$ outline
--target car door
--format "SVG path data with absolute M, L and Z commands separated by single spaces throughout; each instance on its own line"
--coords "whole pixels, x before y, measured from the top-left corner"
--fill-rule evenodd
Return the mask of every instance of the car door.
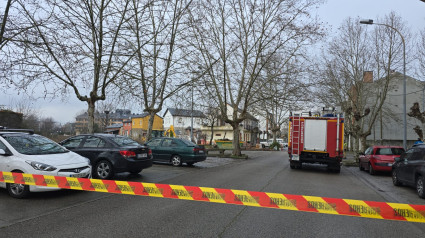
M 96 161 L 96 160 L 101 153 L 105 152 L 105 148 L 106 142 L 101 138 L 94 136 L 87 136 L 80 147 L 79 146 L 78 153 L 81 155 L 89 159 L 92 163 L 93 165 Z
M 150 150 L 151 148 L 152 153 L 152 157 L 153 161 L 161 161 L 159 151 L 160 151 L 160 147 L 162 140 L 161 138 L 156 138 L 158 139 L 153 139 L 147 143 L 147 144 Z
M 410 160 L 414 153 L 414 148 L 412 148 L 408 150 L 400 156 L 400 162 L 396 164 L 396 168 L 398 177 L 400 181 L 405 182 L 409 182 L 408 178 L 409 176 L 407 169 L 408 161 L 410 161 Z
M 0 155 L 0 171 L 8 172 L 11 170 L 10 167 L 10 161 L 13 156 L 5 155 Z M 4 143 L 3 144 L 1 140 L 0 143 L 0 149 L 2 149 L 7 153 L 9 153 L 10 152 Z M 0 182 L 0 186 L 3 187 L 5 186 L 5 184 L 4 182 Z
M 414 185 L 416 181 L 414 180 L 416 179 L 415 175 L 416 170 L 420 165 L 422 162 L 424 155 L 424 150 L 420 148 L 416 147 L 415 148 L 411 148 L 413 149 L 413 153 L 407 160 L 407 162 L 404 167 L 404 172 L 406 177 L 406 181 L 410 184 Z
M 164 138 L 160 146 L 159 152 L 161 161 L 165 162 L 169 162 L 174 149 L 177 145 L 172 138 Z
M 371 154 L 372 154 L 373 148 L 374 147 L 371 147 L 367 148 L 364 154 L 359 156 L 359 164 L 360 162 L 362 166 L 367 168 L 366 166 L 369 162 Z

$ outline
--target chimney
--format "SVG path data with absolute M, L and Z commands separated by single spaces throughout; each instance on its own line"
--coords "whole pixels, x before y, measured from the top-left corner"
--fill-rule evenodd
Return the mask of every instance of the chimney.
M 372 83 L 373 81 L 373 71 L 365 71 L 363 74 L 363 82 L 368 83 Z

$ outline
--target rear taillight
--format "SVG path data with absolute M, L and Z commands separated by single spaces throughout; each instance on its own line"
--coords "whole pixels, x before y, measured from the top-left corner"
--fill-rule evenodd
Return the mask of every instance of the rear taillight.
M 150 149 L 149 148 L 148 155 L 152 155 L 152 150 Z
M 121 152 L 120 150 L 120 154 L 125 157 L 135 157 L 136 155 L 137 154 L 133 151 L 122 150 Z

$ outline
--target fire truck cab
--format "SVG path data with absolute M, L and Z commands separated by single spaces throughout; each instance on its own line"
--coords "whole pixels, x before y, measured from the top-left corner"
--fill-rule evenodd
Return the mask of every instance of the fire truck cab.
M 325 164 L 328 166 L 328 170 L 339 173 L 343 156 L 344 119 L 342 115 L 333 112 L 320 115 L 319 113 L 303 112 L 299 112 L 297 113 L 291 113 L 289 120 L 288 143 L 288 150 L 290 165 L 291 169 L 301 169 L 303 163 L 314 163 Z

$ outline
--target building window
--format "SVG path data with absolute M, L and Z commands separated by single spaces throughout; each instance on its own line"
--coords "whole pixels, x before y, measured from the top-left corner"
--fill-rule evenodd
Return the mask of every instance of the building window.
M 221 136 L 221 134 L 217 134 L 214 136 Z
M 135 125 L 135 121 L 133 121 L 133 127 Z
M 181 116 L 178 120 L 178 123 L 182 123 L 182 119 Z

